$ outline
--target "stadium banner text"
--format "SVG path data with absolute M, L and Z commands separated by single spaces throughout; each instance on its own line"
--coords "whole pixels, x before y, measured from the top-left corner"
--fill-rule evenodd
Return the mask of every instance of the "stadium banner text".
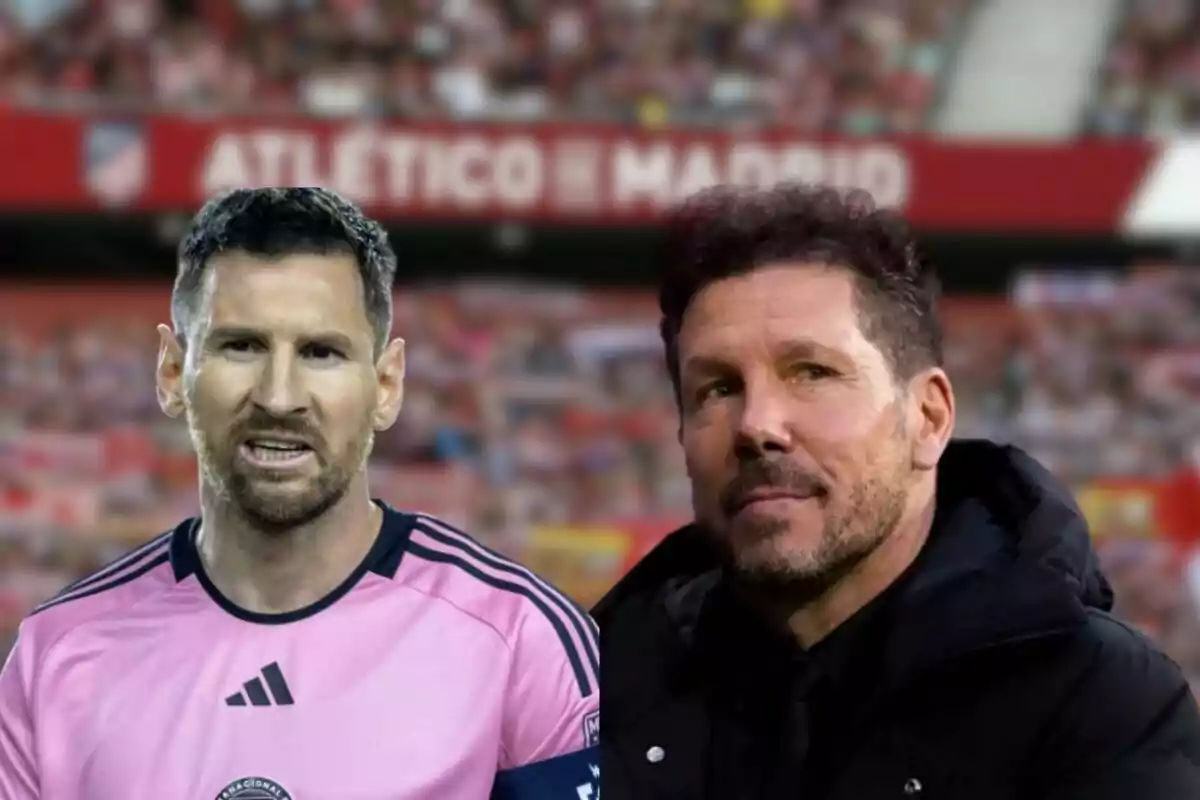
M 778 130 L 751 133 L 653 132 L 612 126 L 385 123 L 166 115 L 118 117 L 10 110 L 0 113 L 0 145 L 10 161 L 0 188 L 0 212 L 89 211 L 192 212 L 209 196 L 228 188 L 282 185 L 320 185 L 339 190 L 387 220 L 520 221 L 574 224 L 646 224 L 685 195 L 716 182 L 764 186 L 780 180 L 799 180 L 869 190 L 881 204 L 897 208 L 922 229 L 953 232 L 1021 231 L 1094 234 L 1168 232 L 1170 228 L 1200 229 L 1200 204 L 1186 179 L 1200 163 L 1200 150 L 1186 143 L 1088 142 L 1057 144 L 985 144 L 930 141 L 813 138 Z

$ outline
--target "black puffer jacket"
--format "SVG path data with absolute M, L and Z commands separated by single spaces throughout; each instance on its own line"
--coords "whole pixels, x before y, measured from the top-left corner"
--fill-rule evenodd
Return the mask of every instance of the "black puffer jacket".
M 1200 712 L 1178 668 L 1143 637 L 1109 615 L 1112 591 L 1100 573 L 1084 522 L 1066 490 L 1024 452 L 984 442 L 960 441 L 950 444 L 939 468 L 938 507 L 930 540 L 912 568 L 879 599 L 830 636 L 832 656 L 802 652 L 761 632 L 725 590 L 718 561 L 691 527 L 673 533 L 593 610 L 602 631 L 602 783 L 605 800 L 901 800 L 1200 800 Z

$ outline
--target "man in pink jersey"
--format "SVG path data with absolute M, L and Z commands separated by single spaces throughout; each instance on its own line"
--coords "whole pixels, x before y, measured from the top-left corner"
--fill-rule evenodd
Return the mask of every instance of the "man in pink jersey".
M 24 623 L 0 679 L 0 800 L 576 800 L 598 797 L 598 644 L 593 620 L 545 582 L 433 517 L 392 509 L 370 498 L 365 469 L 375 433 L 392 425 L 400 409 L 404 370 L 403 341 L 389 339 L 395 258 L 382 229 L 332 192 L 297 188 L 234 191 L 205 205 L 181 245 L 172 309 L 174 329 L 162 325 L 157 397 L 168 416 L 186 418 L 198 454 L 202 513 L 42 605 Z

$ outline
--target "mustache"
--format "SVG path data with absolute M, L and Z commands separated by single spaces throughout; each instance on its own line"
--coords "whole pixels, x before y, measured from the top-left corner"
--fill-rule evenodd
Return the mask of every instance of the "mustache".
M 719 497 L 720 507 L 726 516 L 732 516 L 745 504 L 750 493 L 762 489 L 773 489 L 808 496 L 821 496 L 828 492 L 824 482 L 796 464 L 786 461 L 757 459 L 742 462 L 738 472 L 722 491 Z
M 244 441 L 250 438 L 269 438 L 274 434 L 283 434 L 301 438 L 314 449 L 318 449 L 322 441 L 319 430 L 308 419 L 296 416 L 286 417 L 276 417 L 257 408 L 233 430 L 235 441 Z

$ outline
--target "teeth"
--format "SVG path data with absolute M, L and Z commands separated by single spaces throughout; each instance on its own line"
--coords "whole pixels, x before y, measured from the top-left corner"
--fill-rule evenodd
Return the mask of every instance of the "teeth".
M 257 448 L 277 450 L 296 451 L 306 449 L 304 445 L 296 443 L 267 441 L 253 441 L 250 446 Z
M 304 448 L 279 448 L 272 446 L 263 446 L 255 444 L 250 446 L 250 450 L 256 460 L 265 461 L 285 461 L 293 458 L 296 454 L 304 451 Z

